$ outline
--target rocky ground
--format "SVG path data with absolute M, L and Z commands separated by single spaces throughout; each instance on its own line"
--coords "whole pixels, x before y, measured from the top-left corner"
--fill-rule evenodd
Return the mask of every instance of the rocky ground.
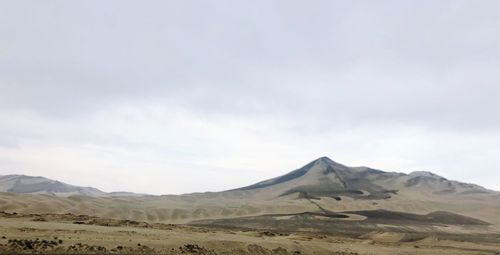
M 453 240 L 435 235 L 420 235 L 416 238 L 405 238 L 410 235 L 394 232 L 375 231 L 356 237 L 352 237 L 333 234 L 312 232 L 307 230 L 288 232 L 284 231 L 244 228 L 245 229 L 201 226 L 178 225 L 103 218 L 84 215 L 62 214 L 34 214 L 0 213 L 0 253 L 5 254 L 17 253 L 22 254 L 38 253 L 55 254 L 221 254 L 367 254 L 500 254 L 500 239 L 474 241 L 466 240 Z

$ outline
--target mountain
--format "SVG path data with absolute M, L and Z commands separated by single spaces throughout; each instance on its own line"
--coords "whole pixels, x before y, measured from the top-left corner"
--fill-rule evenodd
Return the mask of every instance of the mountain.
M 103 197 L 107 196 L 112 197 L 135 196 L 146 196 L 146 194 L 140 194 L 129 192 L 115 192 L 107 193 L 92 187 L 84 187 L 76 186 L 39 176 L 15 175 L 4 175 L 0 177 L 0 192 L 9 192 L 23 194 L 41 194 L 64 197 L 76 195 L 95 197 Z
M 273 207 L 266 207 L 267 211 L 261 211 L 235 217 L 223 217 L 216 219 L 201 219 L 191 223 L 200 226 L 211 226 L 233 228 L 270 229 L 282 231 L 316 231 L 333 234 L 358 236 L 371 234 L 382 231 L 410 232 L 430 234 L 441 233 L 451 234 L 455 232 L 472 233 L 476 235 L 480 233 L 486 236 L 500 232 L 500 193 L 476 185 L 450 180 L 432 173 L 420 171 L 408 174 L 383 171 L 367 167 L 349 167 L 338 163 L 326 157 L 322 157 L 298 169 L 281 176 L 225 192 L 225 198 L 237 195 L 249 205 L 270 206 L 262 201 L 271 201 Z M 287 206 L 288 210 L 269 210 L 273 208 L 279 208 Z
M 81 195 L 90 196 L 104 196 L 106 193 L 95 188 L 89 187 L 82 187 L 70 185 L 65 183 L 43 177 L 38 177 L 22 175 L 5 175 L 0 177 L 0 191 L 3 192 L 24 193 L 39 194 L 45 194 L 59 196 Z
M 427 192 L 431 191 L 435 194 L 457 194 L 490 193 L 491 191 L 477 185 L 452 181 L 430 172 L 419 171 L 408 174 L 382 171 L 366 167 L 349 167 L 336 162 L 326 157 L 321 157 L 296 170 L 290 172 L 284 175 L 248 186 L 223 192 L 227 193 L 243 191 L 247 194 L 260 192 L 275 197 L 285 196 L 296 193 L 303 197 L 327 197 L 338 198 L 342 196 L 365 200 L 387 199 L 403 190 L 413 191 L 423 189 Z M 146 196 L 148 195 L 129 192 L 113 192 L 107 193 L 92 187 L 84 187 L 76 186 L 43 177 L 38 177 L 23 175 L 5 175 L 0 177 L 0 192 L 8 192 L 26 194 L 45 194 L 59 196 L 81 195 L 98 197 L 111 196 L 121 197 L 126 196 Z
M 343 217 L 361 219 L 369 215 L 376 215 L 376 217 L 424 219 L 429 217 L 454 218 L 459 222 L 483 222 L 500 226 L 500 193 L 486 189 L 477 185 L 450 180 L 429 172 L 414 172 L 409 174 L 383 171 L 367 167 L 350 167 L 336 162 L 326 157 L 322 157 L 284 175 L 248 186 L 226 191 L 173 195 L 151 196 L 124 192 L 107 193 L 91 188 L 77 187 L 41 177 L 33 177 L 14 175 L 0 177 L 0 207 L 0 211 L 22 213 L 53 213 L 60 214 L 69 213 L 155 222 L 184 223 L 207 219 L 224 219 L 271 215 L 303 215 L 299 217 Z M 456 214 L 475 219 L 473 220 L 462 218 Z M 53 196 L 40 196 L 47 193 Z
M 366 167 L 349 167 L 338 163 L 326 157 L 322 157 L 300 168 L 282 176 L 260 182 L 249 186 L 236 189 L 242 191 L 264 191 L 275 196 L 284 196 L 296 193 L 303 197 L 315 198 L 324 197 L 330 197 L 338 199 L 342 196 L 367 200 L 388 199 L 402 191 L 407 192 L 421 192 L 437 194 L 456 194 L 489 193 L 494 192 L 477 185 L 458 182 L 449 180 L 445 178 L 429 172 L 413 172 L 409 174 L 390 172 L 386 172 Z

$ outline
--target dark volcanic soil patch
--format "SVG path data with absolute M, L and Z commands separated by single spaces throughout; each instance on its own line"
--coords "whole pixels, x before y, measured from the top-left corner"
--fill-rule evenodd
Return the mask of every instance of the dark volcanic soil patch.
M 437 224 L 452 225 L 490 225 L 489 223 L 470 217 L 465 216 L 449 212 L 441 211 L 434 212 L 424 215 L 393 211 L 385 210 L 369 210 L 365 211 L 356 211 L 344 212 L 347 213 L 361 215 L 367 217 L 365 221 L 369 222 L 380 223 L 415 224 L 422 225 L 433 225 Z
M 311 232 L 320 233 L 358 238 L 375 231 L 390 232 L 413 234 L 424 234 L 427 236 L 437 236 L 443 239 L 459 241 L 490 242 L 498 242 L 500 235 L 496 234 L 478 234 L 482 231 L 486 233 L 489 223 L 469 217 L 447 212 L 435 212 L 423 215 L 392 211 L 382 210 L 373 210 L 371 211 L 355 211 L 336 213 L 327 211 L 319 212 L 307 212 L 295 214 L 277 214 L 225 219 L 195 221 L 190 225 L 236 229 L 243 229 L 241 228 L 268 230 L 278 231 L 283 233 L 300 232 Z M 478 233 L 473 235 L 456 234 L 442 230 L 451 225 L 456 225 L 461 227 L 478 229 Z M 349 214 L 355 214 L 367 217 L 365 220 L 347 220 Z

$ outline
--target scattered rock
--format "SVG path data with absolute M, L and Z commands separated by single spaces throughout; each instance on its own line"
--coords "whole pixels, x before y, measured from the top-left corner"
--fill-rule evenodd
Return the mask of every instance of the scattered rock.
M 11 249 L 14 250 L 36 250 L 34 251 L 43 250 L 50 250 L 56 247 L 58 244 L 56 241 L 39 239 L 38 238 L 34 240 L 23 239 L 17 240 L 19 239 L 8 240 L 7 246 Z
M 91 245 L 79 243 L 76 243 L 76 244 L 68 246 L 67 251 L 68 252 L 85 253 L 89 253 L 100 254 L 107 253 L 107 249 L 105 247 L 96 245 Z
M 258 233 L 259 238 L 260 237 L 265 236 L 269 237 L 280 236 L 288 236 L 288 234 L 281 233 L 277 232 L 267 231 L 262 231 Z
M 184 254 L 191 254 L 210 255 L 216 255 L 217 253 L 215 251 L 207 249 L 207 248 L 200 246 L 196 244 L 186 244 L 183 246 L 179 247 L 180 252 Z

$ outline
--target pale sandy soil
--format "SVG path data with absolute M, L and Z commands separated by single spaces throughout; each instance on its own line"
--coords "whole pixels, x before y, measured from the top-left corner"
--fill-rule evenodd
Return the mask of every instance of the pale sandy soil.
M 230 230 L 180 225 L 160 224 L 134 227 L 128 226 L 108 226 L 77 224 L 68 218 L 53 216 L 45 218 L 45 222 L 41 221 L 36 217 L 28 216 L 20 217 L 0 217 L 0 249 L 1 253 L 23 252 L 30 253 L 34 252 L 59 253 L 150 253 L 173 254 L 500 254 L 500 242 L 480 243 L 464 242 L 441 240 L 432 236 L 411 242 L 401 241 L 401 234 L 395 233 L 373 233 L 362 238 L 351 238 L 312 233 L 282 233 L 270 231 L 247 231 L 234 229 Z M 26 249 L 12 244 L 13 240 L 36 240 L 37 238 L 51 244 L 43 246 L 35 243 L 35 249 Z M 112 220 L 103 219 L 97 223 L 115 225 Z

